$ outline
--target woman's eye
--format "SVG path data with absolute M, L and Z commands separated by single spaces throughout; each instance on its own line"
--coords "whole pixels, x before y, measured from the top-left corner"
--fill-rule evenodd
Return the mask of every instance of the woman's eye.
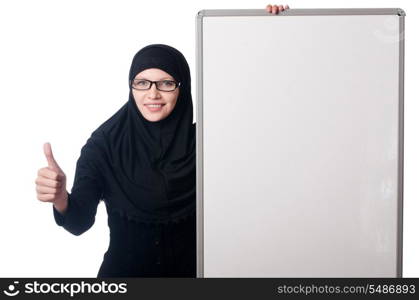
M 173 86 L 174 84 L 174 82 L 172 81 L 164 81 L 164 84 L 167 86 Z
M 139 81 L 138 80 L 137 85 L 144 86 L 148 84 L 148 82 L 146 81 Z

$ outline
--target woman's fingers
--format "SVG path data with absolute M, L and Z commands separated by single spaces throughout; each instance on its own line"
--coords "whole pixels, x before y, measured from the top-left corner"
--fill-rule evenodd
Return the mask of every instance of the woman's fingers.
M 287 5 L 283 6 L 285 5 L 274 5 L 268 4 L 266 7 L 266 11 L 270 13 L 278 14 L 278 13 L 287 9 L 289 9 L 289 6 Z
M 51 179 L 40 176 L 39 175 L 35 181 L 36 187 L 36 192 L 38 200 L 45 202 L 54 202 L 59 198 L 62 193 L 63 185 L 61 182 Z
M 36 186 L 37 185 L 49 187 L 54 188 L 60 188 L 62 185 L 62 183 L 58 181 L 50 179 L 43 177 L 38 176 L 35 181 Z
M 53 203 L 55 208 L 61 212 L 65 211 L 68 205 L 68 197 L 66 187 L 66 175 L 59 166 L 54 157 L 52 151 L 50 143 L 44 143 L 44 153 L 47 159 L 48 167 L 45 167 L 38 170 L 37 177 L 35 181 L 36 189 L 37 199 L 43 202 L 49 202 Z
M 43 177 L 60 182 L 61 181 L 64 179 L 64 175 L 59 172 L 55 171 L 52 170 L 47 167 L 46 167 L 38 170 L 38 177 Z
M 55 195 L 53 194 L 38 194 L 37 197 L 40 201 L 47 202 L 54 202 L 55 200 Z
M 63 197 L 65 191 L 66 185 L 65 180 L 66 182 L 65 174 L 61 173 L 61 171 L 56 171 L 52 170 L 48 167 L 38 169 L 38 175 L 35 181 L 37 197 L 40 201 L 47 202 L 54 202 Z
M 37 185 L 36 188 L 37 193 L 40 194 L 57 194 L 61 191 L 59 189 L 45 186 L 39 185 Z

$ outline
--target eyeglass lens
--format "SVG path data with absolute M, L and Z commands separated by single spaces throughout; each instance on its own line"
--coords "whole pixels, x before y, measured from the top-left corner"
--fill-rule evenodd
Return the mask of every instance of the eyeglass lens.
M 163 81 L 159 81 L 155 82 L 158 90 L 168 91 L 172 91 L 176 89 L 177 85 L 175 81 L 167 80 L 161 80 Z M 142 90 L 146 90 L 150 89 L 153 82 L 146 80 L 134 80 L 132 85 L 134 89 Z

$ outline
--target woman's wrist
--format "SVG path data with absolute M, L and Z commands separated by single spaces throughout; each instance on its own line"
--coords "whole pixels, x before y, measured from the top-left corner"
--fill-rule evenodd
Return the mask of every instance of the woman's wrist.
M 66 212 L 68 205 L 68 195 L 67 190 L 65 194 L 65 195 L 62 200 L 55 201 L 53 204 L 56 210 L 62 214 L 64 214 Z

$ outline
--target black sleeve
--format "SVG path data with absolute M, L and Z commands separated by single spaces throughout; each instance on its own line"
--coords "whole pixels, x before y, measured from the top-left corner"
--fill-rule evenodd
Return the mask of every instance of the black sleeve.
M 94 223 L 98 204 L 103 195 L 103 184 L 97 163 L 98 149 L 90 137 L 87 142 L 83 147 L 79 158 L 77 162 L 73 186 L 72 187 L 71 194 L 68 192 L 68 205 L 66 210 L 63 215 L 53 207 L 53 213 L 56 224 L 61 226 L 74 235 L 80 235 L 89 229 Z

